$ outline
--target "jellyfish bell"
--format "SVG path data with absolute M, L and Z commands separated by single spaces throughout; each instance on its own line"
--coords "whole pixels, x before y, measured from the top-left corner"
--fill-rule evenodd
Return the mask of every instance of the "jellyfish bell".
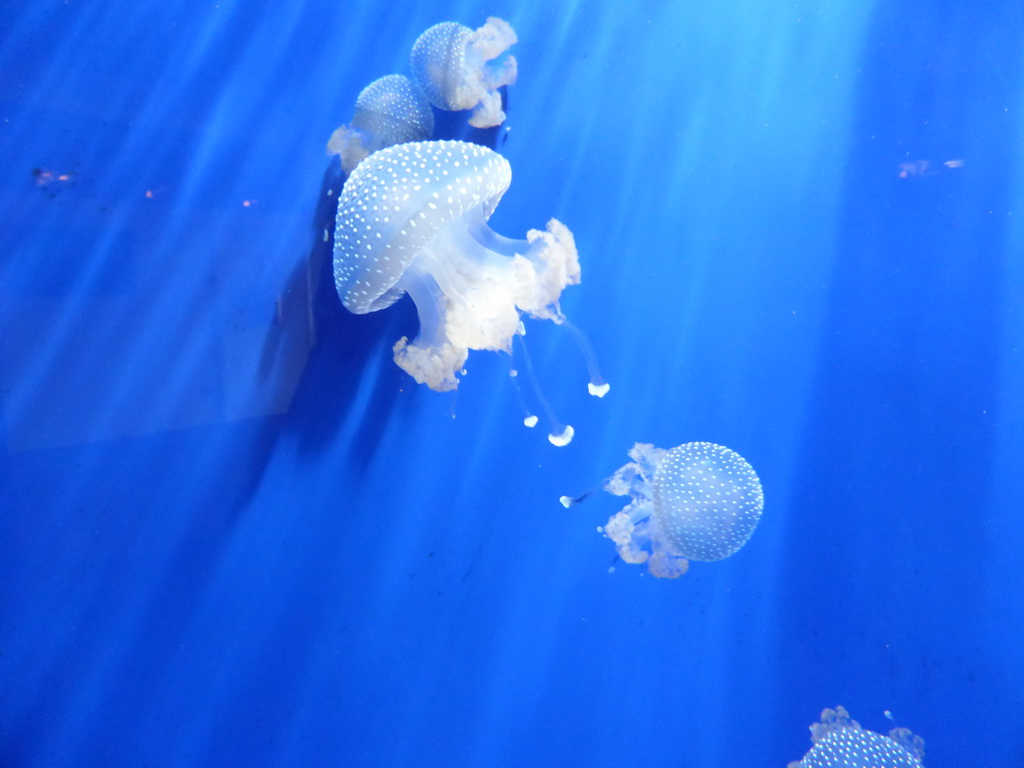
M 563 223 L 551 218 L 545 231 L 530 230 L 522 241 L 504 238 L 486 224 L 511 181 L 511 168 L 503 156 L 476 144 L 453 141 L 403 143 L 378 151 L 359 164 L 344 185 L 338 201 L 334 247 L 334 277 L 343 305 L 356 315 L 386 308 L 407 293 L 415 303 L 421 328 L 413 342 L 404 337 L 393 346 L 395 363 L 420 383 L 440 392 L 456 388 L 470 349 L 508 352 L 522 315 L 558 323 L 563 319 L 558 303 L 563 288 L 580 282 L 580 268 L 573 234 Z
M 415 42 L 410 55 L 411 73 L 426 93 L 430 103 L 439 109 L 450 111 L 473 110 L 469 123 L 478 129 L 498 126 L 506 120 L 498 88 L 514 83 L 517 75 L 516 59 L 510 55 L 501 58 L 507 49 L 517 41 L 517 36 L 507 21 L 491 16 L 484 25 L 475 31 L 457 22 L 443 22 L 426 29 Z
M 690 561 L 716 561 L 731 556 L 747 542 L 759 522 L 763 508 L 763 491 L 757 475 L 743 457 L 726 447 L 706 442 L 692 442 L 668 450 L 641 443 L 635 444 L 628 454 L 632 461 L 621 467 L 605 481 L 604 489 L 614 495 L 631 496 L 631 503 L 611 517 L 599 530 L 614 542 L 621 560 L 634 564 L 646 564 L 649 574 L 659 578 L 676 578 L 686 572 Z
M 861 727 L 859 723 L 851 719 L 843 706 L 834 708 L 823 710 L 820 721 L 810 727 L 813 746 L 800 761 L 789 762 L 788 768 L 921 768 L 924 754 L 924 740 L 905 728 L 892 728 L 887 736 Z
M 335 130 L 327 145 L 328 154 L 339 154 L 343 170 L 349 174 L 366 157 L 376 151 L 396 144 L 429 139 L 434 129 L 434 115 L 425 93 L 414 81 L 403 75 L 394 74 L 378 78 L 363 89 L 357 98 L 351 124 Z

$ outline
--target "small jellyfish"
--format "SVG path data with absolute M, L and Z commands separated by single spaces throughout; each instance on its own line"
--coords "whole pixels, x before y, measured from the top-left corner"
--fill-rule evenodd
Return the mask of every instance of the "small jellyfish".
M 412 74 L 425 91 L 431 104 L 446 111 L 473 110 L 469 123 L 478 129 L 500 125 L 505 119 L 499 87 L 515 83 L 517 71 L 516 59 L 509 54 L 499 63 L 494 63 L 518 38 L 507 21 L 490 16 L 484 26 L 474 31 L 457 22 L 445 22 L 434 25 L 421 34 L 412 47 L 410 62 Z
M 357 98 L 351 126 L 342 126 L 335 130 L 327 145 L 328 154 L 340 154 L 342 167 L 348 174 L 368 155 L 383 148 L 396 144 L 429 139 L 434 130 L 434 115 L 426 96 L 417 84 L 404 75 L 393 74 L 379 78 L 364 88 Z
M 598 529 L 615 542 L 619 556 L 627 563 L 646 564 L 650 574 L 659 578 L 677 578 L 687 571 L 689 560 L 714 561 L 729 557 L 744 545 L 758 524 L 763 508 L 763 495 L 760 481 L 751 466 L 740 455 L 726 447 L 706 442 L 691 442 L 668 450 L 641 443 L 635 444 L 628 454 L 632 461 L 617 470 L 604 484 L 604 489 L 611 494 L 631 497 L 631 503 L 608 519 L 608 524 Z
M 563 322 L 558 302 L 562 289 L 581 280 L 573 232 L 553 218 L 545 231 L 529 230 L 524 241 L 505 238 L 491 230 L 487 222 L 511 181 L 511 169 L 505 158 L 484 146 L 456 141 L 432 141 L 396 145 L 373 154 L 355 169 L 339 195 L 334 246 L 334 273 L 337 290 L 345 307 L 357 315 L 386 308 L 407 292 L 416 304 L 420 333 L 411 343 L 404 337 L 393 346 L 395 362 L 420 383 L 440 392 L 456 388 L 470 349 L 509 351 L 513 337 L 521 328 L 521 312 L 534 318 Z
M 787 768 L 922 768 L 924 753 L 924 740 L 905 728 L 893 728 L 887 736 L 861 727 L 858 722 L 851 719 L 844 707 L 838 705 L 835 709 L 824 709 L 821 715 L 821 721 L 810 726 L 813 746 L 800 761 L 790 762 Z

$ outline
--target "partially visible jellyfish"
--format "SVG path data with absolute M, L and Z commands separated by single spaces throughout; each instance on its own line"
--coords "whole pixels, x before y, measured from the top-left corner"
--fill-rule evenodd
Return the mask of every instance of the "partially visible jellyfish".
M 421 34 L 412 47 L 410 62 L 412 74 L 425 91 L 430 102 L 439 109 L 450 111 L 473 110 L 469 123 L 476 128 L 487 128 L 499 125 L 506 120 L 498 88 L 515 83 L 517 71 L 516 59 L 510 54 L 498 63 L 494 63 L 518 38 L 508 22 L 491 16 L 482 28 L 475 30 L 455 22 L 442 22 L 431 27 Z
M 345 307 L 357 315 L 386 308 L 408 292 L 417 306 L 420 334 L 410 343 L 405 336 L 393 346 L 395 362 L 417 381 L 436 391 L 455 390 L 470 349 L 510 352 L 513 336 L 522 331 L 521 315 L 563 323 L 558 301 L 565 286 L 580 283 L 580 268 L 573 234 L 565 225 L 551 218 L 545 231 L 530 230 L 524 240 L 511 240 L 495 233 L 486 223 L 512 180 L 510 165 L 500 154 L 479 145 L 455 141 L 432 141 L 401 144 L 376 152 L 360 164 L 346 182 L 339 197 L 334 244 L 334 273 L 337 290 Z M 598 381 L 602 393 L 608 386 Z
M 893 728 L 887 736 L 861 727 L 858 722 L 851 719 L 844 707 L 838 705 L 835 709 L 823 709 L 820 722 L 810 725 L 811 738 L 814 745 L 800 761 L 790 762 L 786 768 L 922 768 L 924 753 L 924 740 L 905 728 Z
M 756 473 L 743 457 L 726 447 L 706 442 L 690 442 L 668 450 L 637 442 L 629 452 L 632 461 L 617 470 L 604 484 L 604 490 L 615 495 L 631 497 L 631 502 L 598 529 L 614 542 L 621 560 L 634 564 L 646 564 L 649 574 L 659 578 L 677 578 L 687 571 L 689 560 L 716 561 L 729 557 L 744 545 L 758 524 L 763 508 L 762 488 Z M 573 501 L 563 496 L 562 503 L 568 507 Z
M 348 174 L 366 157 L 376 151 L 396 144 L 429 139 L 434 129 L 434 115 L 424 92 L 417 84 L 404 75 L 393 74 L 376 79 L 362 90 L 356 100 L 353 118 L 350 126 L 342 126 L 335 130 L 327 145 L 328 154 L 340 154 L 342 167 Z

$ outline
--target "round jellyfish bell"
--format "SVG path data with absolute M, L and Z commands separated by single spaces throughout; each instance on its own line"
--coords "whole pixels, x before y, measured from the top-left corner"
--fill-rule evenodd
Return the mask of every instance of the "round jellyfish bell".
M 743 457 L 726 447 L 706 442 L 691 442 L 668 450 L 641 443 L 635 444 L 628 454 L 632 461 L 617 470 L 604 484 L 604 489 L 612 494 L 631 497 L 631 503 L 608 519 L 608 524 L 598 529 L 615 542 L 619 556 L 627 563 L 646 564 L 650 575 L 661 578 L 675 578 L 686 572 L 689 560 L 716 561 L 731 556 L 747 542 L 759 522 L 763 508 L 762 488 L 756 473 Z
M 498 88 L 515 83 L 517 71 L 516 59 L 510 54 L 498 63 L 494 63 L 518 38 L 508 22 L 491 16 L 484 25 L 475 31 L 457 22 L 441 22 L 424 31 L 413 45 L 410 61 L 412 75 L 423 88 L 431 104 L 440 109 L 449 111 L 474 110 L 469 123 L 478 129 L 500 125 L 505 119 Z
M 393 74 L 376 79 L 362 90 L 356 100 L 353 118 L 350 126 L 342 126 L 335 130 L 327 145 L 328 153 L 340 155 L 342 167 L 348 174 L 368 155 L 383 148 L 396 144 L 429 139 L 434 129 L 434 115 L 424 91 L 414 82 L 404 75 Z
M 923 768 L 924 740 L 905 728 L 893 728 L 887 736 L 861 727 L 859 723 L 851 719 L 844 707 L 838 705 L 835 709 L 823 709 L 820 722 L 813 724 L 810 728 L 814 745 L 800 761 L 790 762 L 786 768 Z
M 334 244 L 334 277 L 339 296 L 347 309 L 357 315 L 386 308 L 407 292 L 415 302 L 420 326 L 418 336 L 410 343 L 405 336 L 394 345 L 394 361 L 417 381 L 437 391 L 455 390 L 470 348 L 509 352 L 513 336 L 521 329 L 521 312 L 535 318 L 560 322 L 559 296 L 565 286 L 580 282 L 578 258 L 572 231 L 553 218 L 545 231 L 529 230 L 525 240 L 512 240 L 496 234 L 486 223 L 511 181 L 511 167 L 500 154 L 479 145 L 455 141 L 401 143 L 373 154 L 359 165 L 346 182 L 339 197 Z

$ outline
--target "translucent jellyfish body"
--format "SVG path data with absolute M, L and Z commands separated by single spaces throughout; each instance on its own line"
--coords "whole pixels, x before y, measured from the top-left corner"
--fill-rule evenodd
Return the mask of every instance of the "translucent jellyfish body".
M 439 109 L 453 111 L 473 109 L 469 123 L 475 127 L 484 128 L 500 125 L 505 119 L 498 88 L 515 82 L 517 70 L 516 59 L 510 55 L 498 60 L 518 39 L 512 27 L 502 19 L 490 17 L 482 28 L 475 30 L 455 22 L 445 22 L 434 25 L 421 34 L 412 48 L 410 61 L 412 76 L 424 90 L 431 103 Z
M 513 336 L 521 330 L 521 313 L 558 323 L 563 319 L 557 303 L 564 286 L 580 282 L 580 269 L 572 231 L 553 218 L 545 231 L 529 230 L 525 240 L 512 240 L 496 234 L 486 223 L 511 181 L 511 168 L 504 158 L 490 149 L 466 142 L 434 141 L 395 145 L 369 156 L 349 177 L 339 197 L 334 246 L 334 273 L 337 290 L 345 307 L 356 314 L 385 309 L 407 292 L 416 304 L 420 328 L 413 342 L 404 337 L 393 346 L 395 362 L 417 381 L 437 391 L 454 390 L 470 349 L 509 351 Z
M 419 86 L 407 77 L 395 74 L 381 77 L 364 88 L 357 98 L 351 125 L 340 127 L 334 131 L 327 145 L 329 154 L 339 154 L 344 171 L 349 174 L 369 154 L 395 144 L 429 139 L 434 129 L 434 116 L 426 95 Z
M 691 442 L 666 451 L 649 444 L 635 444 L 628 454 L 632 461 L 617 470 L 603 486 L 611 494 L 631 497 L 631 503 L 610 518 L 600 530 L 615 543 L 619 556 L 627 563 L 646 564 L 650 575 L 661 578 L 675 578 L 686 572 L 689 560 L 714 561 L 729 557 L 744 545 L 758 524 L 763 508 L 763 495 L 760 481 L 751 466 L 738 454 L 724 446 L 703 442 Z
M 789 763 L 787 768 L 921 768 L 925 741 L 905 728 L 893 728 L 888 736 L 863 728 L 855 721 L 850 718 L 845 708 L 839 706 L 834 709 L 826 709 L 822 712 L 820 722 L 813 724 L 810 728 L 814 745 L 801 760 Z

